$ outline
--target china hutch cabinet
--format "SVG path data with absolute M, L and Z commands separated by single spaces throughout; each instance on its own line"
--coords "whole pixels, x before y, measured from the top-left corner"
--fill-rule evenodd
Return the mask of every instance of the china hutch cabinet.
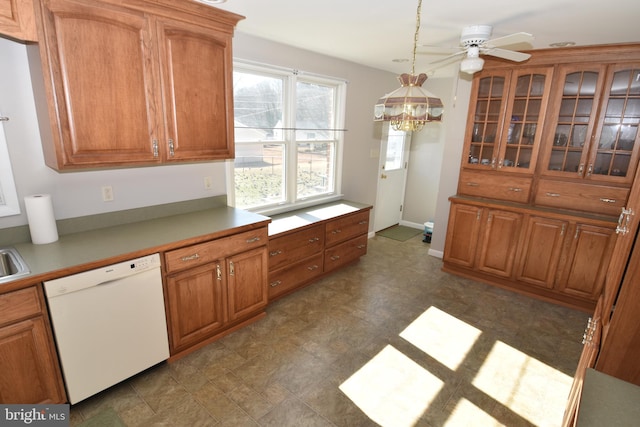
M 526 63 L 518 64 L 497 59 L 488 59 L 483 70 L 474 76 L 457 195 L 451 198 L 451 207 L 444 253 L 444 270 L 592 312 L 602 292 L 616 239 L 615 229 L 618 216 L 626 205 L 636 172 L 639 152 L 640 96 L 640 45 L 629 45 L 552 49 L 532 51 L 532 56 Z

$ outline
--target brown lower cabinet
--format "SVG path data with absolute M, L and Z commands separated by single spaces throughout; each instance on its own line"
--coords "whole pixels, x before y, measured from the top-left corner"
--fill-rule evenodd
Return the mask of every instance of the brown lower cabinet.
M 6 404 L 35 403 L 43 404 L 64 403 L 66 399 L 61 374 L 49 324 L 43 292 L 38 285 L 29 287 L 0 295 L 0 373 L 0 403 Z
M 451 207 L 443 260 L 444 270 L 584 310 L 593 310 L 602 290 L 615 239 L 615 222 L 603 217 L 569 215 L 558 212 L 527 207 L 507 202 L 491 202 L 481 199 L 454 197 L 451 201 Z
M 173 250 L 165 253 L 166 279 L 166 297 L 171 358 L 180 357 L 230 332 L 263 316 L 267 301 L 267 227 L 261 228 L 214 240 Z
M 271 235 L 269 239 L 269 299 L 272 300 L 290 293 L 314 281 L 326 274 L 355 261 L 366 254 L 368 237 L 369 217 L 371 207 L 367 206 L 346 214 L 342 213 L 335 216 L 323 219 L 301 227 L 288 228 L 282 232 Z M 289 213 L 275 221 L 287 221 L 287 216 L 306 215 L 304 211 Z

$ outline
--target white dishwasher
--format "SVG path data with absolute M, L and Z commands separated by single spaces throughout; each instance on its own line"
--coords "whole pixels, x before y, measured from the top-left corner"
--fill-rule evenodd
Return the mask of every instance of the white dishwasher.
M 74 404 L 169 358 L 169 350 L 159 253 L 45 282 L 44 287 L 48 302 L 50 315 L 68 396 L 70 404 Z

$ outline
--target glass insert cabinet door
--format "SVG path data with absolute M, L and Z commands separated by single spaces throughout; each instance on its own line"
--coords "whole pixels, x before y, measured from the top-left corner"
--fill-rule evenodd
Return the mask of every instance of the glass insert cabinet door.
M 548 146 L 544 174 L 554 176 L 570 176 L 582 179 L 629 183 L 633 180 L 638 153 L 637 143 L 640 120 L 640 65 L 623 64 L 609 67 L 608 73 L 605 66 L 567 66 L 560 69 L 560 77 L 564 83 L 563 90 L 554 104 L 553 115 L 554 125 L 549 128 L 552 132 L 544 135 Z
M 532 173 L 535 167 L 535 162 L 541 137 L 542 122 L 549 93 L 549 85 L 552 68 L 525 69 L 508 72 L 493 71 L 489 76 L 480 76 L 472 104 L 474 109 L 470 126 L 467 130 L 468 156 L 463 167 Z

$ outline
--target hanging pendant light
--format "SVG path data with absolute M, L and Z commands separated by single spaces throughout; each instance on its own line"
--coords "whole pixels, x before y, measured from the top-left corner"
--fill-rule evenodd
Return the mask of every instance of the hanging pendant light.
M 419 32 L 422 0 L 419 0 L 416 19 L 416 29 L 414 39 L 411 75 L 404 73 L 398 77 L 401 87 L 379 99 L 374 110 L 374 121 L 390 121 L 393 128 L 400 131 L 420 131 L 427 122 L 434 121 L 441 121 L 444 107 L 442 101 L 422 88 L 422 84 L 427 80 L 427 75 L 423 73 L 415 76 L 415 61 Z

